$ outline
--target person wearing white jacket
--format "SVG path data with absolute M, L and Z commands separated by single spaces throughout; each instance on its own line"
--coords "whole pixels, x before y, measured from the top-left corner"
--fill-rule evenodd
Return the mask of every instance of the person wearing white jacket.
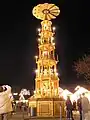
M 12 101 L 10 97 L 11 91 L 11 87 L 7 85 L 5 85 L 1 87 L 0 88 L 3 88 L 3 91 L 0 91 L 0 115 L 3 116 L 2 119 L 7 120 L 7 117 L 6 117 L 9 112 L 12 112 Z M 5 89 L 4 90 L 4 88 L 5 88 Z

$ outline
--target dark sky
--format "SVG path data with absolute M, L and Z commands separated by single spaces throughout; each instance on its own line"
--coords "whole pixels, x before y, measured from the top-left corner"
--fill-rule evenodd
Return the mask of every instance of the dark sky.
M 88 3 L 82 1 L 76 0 L 27 0 L 23 2 L 9 1 L 11 2 L 7 1 L 7 3 L 0 3 L 1 7 L 0 16 L 0 84 L 8 84 L 13 85 L 33 88 L 34 84 L 35 73 L 34 72 L 35 66 L 35 61 L 34 56 L 37 55 L 37 37 L 38 39 L 37 32 L 37 28 L 40 27 L 40 20 L 38 20 L 32 15 L 32 11 L 33 7 L 40 3 L 48 2 L 51 3 L 51 1 L 60 7 L 61 12 L 57 19 L 53 20 L 53 26 L 56 26 L 56 34 L 55 38 L 56 46 L 56 51 L 59 56 L 59 63 L 57 67 L 58 71 L 61 76 L 61 83 L 65 85 L 70 84 L 77 83 L 81 82 L 80 77 L 78 80 L 76 77 L 76 73 L 72 70 L 73 62 L 76 60 L 80 57 L 82 57 L 85 53 L 89 54 L 90 43 L 89 45 L 90 37 L 90 20 L 89 16 L 90 16 L 89 10 L 90 11 Z

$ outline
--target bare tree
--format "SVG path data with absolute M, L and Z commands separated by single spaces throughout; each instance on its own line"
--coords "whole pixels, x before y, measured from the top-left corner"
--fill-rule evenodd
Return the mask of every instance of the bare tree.
M 84 75 L 85 79 L 90 83 L 90 55 L 86 56 L 86 55 L 81 59 L 80 59 L 76 62 L 75 63 L 75 70 L 77 71 L 77 75 Z

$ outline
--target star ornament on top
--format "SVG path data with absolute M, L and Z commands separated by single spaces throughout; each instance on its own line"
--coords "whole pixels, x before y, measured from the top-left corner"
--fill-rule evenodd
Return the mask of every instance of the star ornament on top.
M 58 16 L 60 13 L 59 6 L 58 8 L 55 4 L 51 4 L 45 3 L 44 4 L 40 4 L 34 7 L 32 12 L 34 16 L 38 19 L 44 20 L 48 20 L 55 19 L 57 15 Z

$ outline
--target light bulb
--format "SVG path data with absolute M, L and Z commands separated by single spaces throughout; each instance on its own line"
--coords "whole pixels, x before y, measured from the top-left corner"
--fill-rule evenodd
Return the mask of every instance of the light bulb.
M 55 74 L 58 76 L 58 73 Z
M 56 29 L 56 27 L 53 27 L 53 31 L 57 30 Z
M 55 44 L 56 43 L 52 43 L 54 47 Z
M 56 72 L 56 69 L 54 69 L 54 72 Z
M 34 95 L 36 92 L 37 91 L 34 91 Z
M 42 31 L 40 30 L 42 29 L 38 28 L 38 32 Z
M 40 41 L 40 38 L 38 38 L 38 41 Z
M 37 73 L 38 71 L 36 68 L 35 72 Z
M 38 57 L 39 56 L 35 56 L 36 60 Z
M 51 37 L 52 42 L 54 39 L 54 37 Z

